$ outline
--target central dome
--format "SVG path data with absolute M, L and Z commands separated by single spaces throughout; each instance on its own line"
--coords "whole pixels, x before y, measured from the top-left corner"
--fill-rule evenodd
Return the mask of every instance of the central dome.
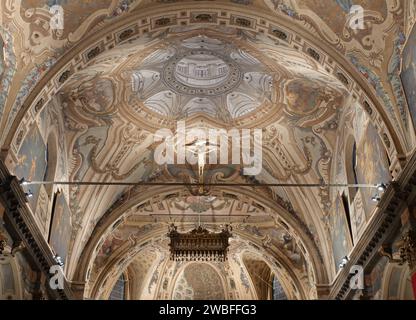
M 272 97 L 272 90 L 273 76 L 270 74 L 271 70 L 243 47 L 237 47 L 235 43 L 221 39 L 204 36 L 193 36 L 188 38 L 171 39 L 168 45 L 150 50 L 147 54 L 136 58 L 129 68 L 131 75 L 133 92 L 145 108 L 159 115 L 179 119 L 184 119 L 195 114 L 202 114 L 227 122 L 231 119 L 239 118 L 247 115 L 263 105 L 268 105 Z
M 184 57 L 177 63 L 174 74 L 175 78 L 180 82 L 186 85 L 196 87 L 214 87 L 226 80 L 230 73 L 230 67 L 221 59 L 211 54 L 201 52 L 188 55 Z

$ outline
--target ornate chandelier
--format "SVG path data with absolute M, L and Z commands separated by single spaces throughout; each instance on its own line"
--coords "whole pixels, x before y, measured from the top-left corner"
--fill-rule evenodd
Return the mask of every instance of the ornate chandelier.
M 211 232 L 204 228 L 200 225 L 196 228 L 187 233 L 179 233 L 177 230 L 177 226 L 170 224 L 168 236 L 170 239 L 170 259 L 176 261 L 217 261 L 222 262 L 227 260 L 227 253 L 229 245 L 229 239 L 232 235 L 230 226 L 226 225 L 224 229 L 219 233 Z

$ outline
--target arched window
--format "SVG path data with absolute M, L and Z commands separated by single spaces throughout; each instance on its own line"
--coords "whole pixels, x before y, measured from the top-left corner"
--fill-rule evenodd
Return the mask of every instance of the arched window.
M 357 164 L 357 146 L 354 138 L 352 136 L 347 140 L 347 144 L 345 152 L 345 166 L 347 178 L 347 184 L 358 184 L 357 171 L 356 172 Z M 349 199 L 350 203 L 352 203 L 358 190 L 358 187 L 349 187 Z
M 358 182 L 356 169 L 357 165 L 357 146 L 355 140 L 354 142 L 352 152 L 352 162 L 351 164 L 352 168 L 353 180 L 356 185 Z M 359 187 L 354 188 L 357 190 L 358 188 Z
M 351 215 L 350 206 L 348 202 L 348 198 L 346 194 L 343 192 L 341 197 L 342 199 L 343 206 L 345 210 L 346 220 L 347 218 L 348 227 L 351 238 L 352 239 L 354 239 L 353 234 L 352 228 Z
M 127 281 L 124 274 L 122 274 L 119 278 L 114 286 L 109 298 L 109 300 L 126 300 L 126 283 Z
M 44 180 L 45 181 L 51 181 L 55 180 L 55 177 L 57 169 L 57 160 L 58 156 L 57 143 L 56 135 L 54 133 L 50 133 L 48 137 L 46 148 L 46 160 L 47 166 L 45 171 Z M 49 197 L 52 198 L 53 184 L 46 184 L 45 188 Z
M 281 284 L 276 276 L 273 273 L 272 278 L 272 291 L 271 300 L 288 300 L 286 295 Z

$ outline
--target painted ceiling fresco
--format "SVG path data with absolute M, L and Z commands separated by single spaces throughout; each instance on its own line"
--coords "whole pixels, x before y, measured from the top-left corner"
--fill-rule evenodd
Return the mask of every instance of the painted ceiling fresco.
M 243 9 L 253 6 L 261 10 L 270 10 L 276 15 L 288 16 L 296 23 L 304 25 L 336 50 L 345 55 L 351 67 L 355 68 L 371 83 L 379 98 L 402 129 L 398 134 L 405 138 L 406 128 L 409 124 L 405 100 L 399 86 L 400 63 L 397 54 L 404 44 L 409 30 L 409 25 L 414 19 L 415 8 L 411 1 L 398 0 L 372 1 L 328 0 L 324 1 L 282 0 L 250 1 L 237 1 L 214 1 L 218 3 L 239 6 Z M 10 95 L 13 99 L 1 102 L 5 110 L 17 109 L 10 113 L 11 119 L 2 119 L 2 128 L 6 126 L 5 122 L 12 121 L 27 95 L 41 77 L 64 53 L 72 48 L 83 38 L 95 30 L 150 6 L 167 5 L 157 1 L 124 0 L 102 1 L 28 1 L 15 0 L 3 2 L 2 37 L 7 39 L 6 46 L 13 49 L 11 53 L 17 61 L 12 67 L 9 74 L 18 73 L 8 78 L 25 82 L 25 87 Z M 56 4 L 63 6 L 65 26 L 63 31 L 51 30 L 48 22 L 50 18 L 49 7 Z M 364 9 L 364 29 L 352 30 L 349 12 L 352 5 L 361 5 Z M 37 67 L 37 72 L 30 74 L 32 69 Z M 188 2 L 178 1 L 177 6 Z M 9 104 L 16 99 L 14 107 Z M 396 103 L 399 110 L 395 110 Z
M 208 264 L 196 263 L 198 264 L 191 264 L 184 269 L 182 274 L 180 274 L 174 289 L 173 298 L 176 300 L 225 300 L 225 295 L 220 277 L 215 270 Z
M 315 63 L 313 59 L 288 48 L 276 49 L 244 33 L 239 35 L 230 29 L 225 36 L 215 28 L 205 31 L 205 35 L 198 35 L 203 31 L 183 28 L 162 37 L 158 34 L 127 43 L 103 55 L 90 65 L 67 80 L 58 95 L 57 104 L 62 106 L 70 162 L 69 175 L 73 180 L 85 180 L 108 179 L 116 181 L 176 181 L 188 173 L 187 169 L 157 166 L 153 160 L 155 131 L 162 125 L 175 126 L 177 119 L 185 119 L 192 124 L 204 119 L 208 127 L 236 126 L 241 128 L 253 126 L 252 121 L 259 127 L 264 129 L 264 155 L 263 172 L 255 178 L 263 182 L 314 181 L 330 181 L 330 169 L 327 165 L 335 145 L 336 120 L 342 110 L 340 106 L 346 101 L 347 92 L 343 84 Z M 204 85 L 200 97 L 197 92 L 190 96 L 186 90 L 198 90 L 199 83 L 185 84 L 190 78 L 174 75 L 182 85 L 179 91 L 160 74 L 160 66 L 178 61 L 181 68 L 186 62 L 194 61 L 177 51 L 180 40 L 192 47 L 197 43 L 199 52 L 207 52 L 205 44 L 231 47 L 229 54 L 236 62 L 231 63 L 240 77 L 234 87 L 227 90 L 229 76 L 215 78 L 213 85 Z M 133 196 L 136 191 L 119 187 L 95 188 L 72 186 L 70 202 L 74 217 L 73 251 L 80 250 L 100 219 L 105 219 L 110 211 Z M 161 198 L 140 205 L 137 210 L 143 214 L 185 214 L 200 213 L 218 215 L 232 214 L 265 215 L 271 214 L 271 210 L 258 202 L 238 203 L 219 194 L 212 194 L 215 200 L 206 202 L 192 199 L 188 194 L 184 202 L 180 197 L 165 199 Z M 313 215 L 305 209 L 308 204 L 299 202 L 294 191 L 276 188 L 269 194 L 285 208 L 292 210 L 295 203 L 297 213 L 303 224 L 310 226 L 314 233 L 311 237 L 319 242 L 318 230 L 325 226 L 315 225 L 314 219 L 327 214 L 330 209 L 328 193 L 315 190 L 307 196 L 319 215 Z M 210 177 L 211 181 L 244 181 L 237 168 L 220 167 Z M 262 63 L 268 67 L 265 74 L 254 75 L 249 63 L 258 65 Z M 240 104 L 249 110 L 234 118 L 231 109 Z M 193 102 L 194 94 L 199 99 L 210 100 L 213 109 L 200 107 L 199 101 Z M 213 61 L 219 68 L 223 68 L 223 61 L 216 57 Z M 247 96 L 248 101 L 233 99 L 233 95 Z M 216 94 L 209 92 L 217 88 L 222 89 Z M 265 86 L 269 88 L 268 97 L 263 90 Z M 206 79 L 191 79 L 205 83 Z M 255 100 L 256 112 L 251 111 Z M 287 52 L 292 53 L 289 60 Z M 239 46 L 245 49 L 234 49 Z M 314 132 L 314 128 L 322 128 Z
M 196 181 L 196 166 L 178 165 L 157 165 L 155 138 L 157 129 L 165 128 L 175 132 L 179 119 L 192 127 L 214 128 L 261 129 L 263 140 L 262 171 L 256 176 L 242 176 L 242 165 L 208 165 L 206 179 L 212 183 L 346 183 L 352 160 L 360 183 L 387 182 L 399 174 L 405 157 L 416 145 L 413 114 L 412 96 L 406 98 L 401 81 L 410 78 L 412 56 L 409 52 L 404 71 L 401 65 L 401 52 L 408 40 L 416 15 L 416 5 L 408 0 L 256 0 L 178 1 L 130 0 L 78 1 L 7 0 L 0 3 L 0 140 L 9 167 L 19 178 L 44 175 L 46 165 L 25 163 L 23 159 L 44 156 L 49 134 L 56 134 L 59 157 L 56 179 L 77 181 L 124 182 L 165 182 Z M 188 188 L 146 188 L 139 186 L 73 186 L 62 189 L 71 215 L 65 269 L 68 278 L 86 282 L 89 297 L 106 297 L 122 272 L 129 269 L 136 277 L 137 297 L 194 298 L 202 297 L 251 298 L 265 295 L 265 290 L 251 274 L 261 266 L 277 275 L 282 286 L 289 298 L 316 297 L 316 283 L 332 281 L 336 274 L 339 259 L 355 244 L 376 208 L 369 202 L 372 194 L 362 191 L 350 196 L 348 189 L 313 188 L 211 188 L 203 198 Z M 238 230 L 231 249 L 230 270 L 219 270 L 217 266 L 205 266 L 216 280 L 209 288 L 194 277 L 195 268 L 167 262 L 166 226 L 173 219 L 187 229 L 194 222 L 180 217 L 203 215 L 214 230 L 231 219 Z M 348 227 L 341 218 L 340 197 L 343 193 L 351 205 L 352 239 L 347 243 Z M 49 7 L 62 5 L 64 29 L 51 30 Z M 355 4 L 363 7 L 363 26 L 358 29 L 351 9 Z M 348 159 L 350 141 L 356 142 L 356 159 Z M 42 145 L 33 150 L 29 149 L 34 131 Z M 179 277 L 176 282 L 165 280 L 164 273 Z M 44 203 L 33 210 L 48 210 L 48 203 Z M 252 250 L 257 257 L 243 253 Z M 410 83 L 403 83 L 408 93 Z
M 133 274 L 139 288 L 135 291 L 140 298 L 192 299 L 213 297 L 218 294 L 225 299 L 264 298 L 252 284 L 259 284 L 258 274 L 254 273 L 251 263 L 247 263 L 247 256 L 267 269 L 269 274 L 260 276 L 266 278 L 274 274 L 286 289 L 295 287 L 297 293 L 291 293 L 291 298 L 299 298 L 303 296 L 313 297 L 316 293 L 314 289 L 315 274 L 308 262 L 309 257 L 304 252 L 305 248 L 301 241 L 269 217 L 262 215 L 249 217 L 245 224 L 235 217 L 234 230 L 235 236 L 230 240 L 229 258 L 226 263 L 210 263 L 205 266 L 211 265 L 219 274 L 220 280 L 213 280 L 212 285 L 219 287 L 214 290 L 206 284 L 202 286 L 205 278 L 196 279 L 188 269 L 188 263 L 170 261 L 162 258 L 168 254 L 168 240 L 166 236 L 167 214 L 157 210 L 151 220 L 147 214 L 140 212 L 131 215 L 106 235 L 95 250 L 94 263 L 88 267 L 88 294 L 92 297 L 105 297 L 111 290 L 117 276 L 122 270 Z M 222 219 L 218 215 L 207 216 L 201 216 L 203 225 L 214 231 L 218 231 L 222 221 L 229 221 L 226 216 Z M 177 217 L 173 214 L 169 218 L 179 223 L 180 229 L 189 230 L 197 221 L 196 217 L 192 220 L 190 214 Z M 159 259 L 155 253 L 160 253 Z M 214 271 L 210 269 L 207 274 Z M 160 258 L 163 262 L 159 263 Z

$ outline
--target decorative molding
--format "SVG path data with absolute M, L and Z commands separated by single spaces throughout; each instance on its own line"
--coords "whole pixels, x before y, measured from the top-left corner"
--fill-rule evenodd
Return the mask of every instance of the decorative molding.
M 348 264 L 347 263 L 333 283 L 329 295 L 329 299 L 338 299 L 336 300 L 346 299 L 351 291 L 349 283 L 353 275 L 349 273 L 350 267 L 354 265 L 360 265 L 366 268 L 379 253 L 379 248 L 400 228 L 401 220 L 401 214 L 408 204 L 416 200 L 416 153 L 415 151 L 402 172 L 397 179 L 391 183 L 385 192 L 379 204 L 379 208 L 370 222 L 367 228 L 351 253 Z
M 21 187 L 17 178 L 11 175 L 3 161 L 0 159 L 0 200 L 5 209 L 4 217 L 6 229 L 11 235 L 16 245 L 13 246 L 15 251 L 23 248 L 29 253 L 29 257 L 37 270 L 43 273 L 48 281 L 51 277 L 49 271 L 51 266 L 56 265 L 54 255 L 39 229 L 31 212 L 27 206 L 25 193 Z M 72 292 L 67 281 L 64 280 L 64 290 L 48 290 L 48 294 L 53 298 L 65 300 L 72 298 Z

